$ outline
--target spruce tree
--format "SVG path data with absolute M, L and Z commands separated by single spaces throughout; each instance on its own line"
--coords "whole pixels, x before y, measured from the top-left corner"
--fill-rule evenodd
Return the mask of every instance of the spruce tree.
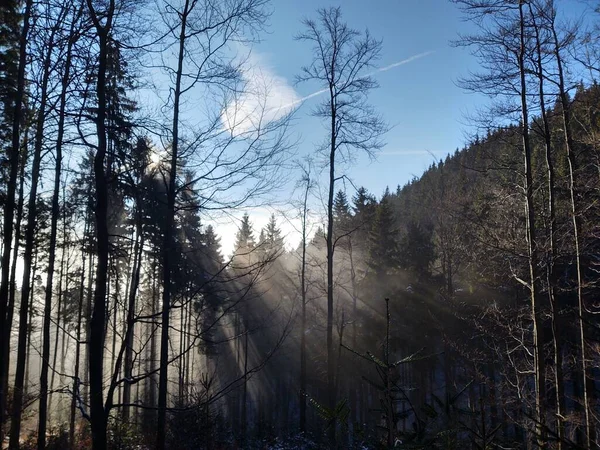
M 240 226 L 236 235 L 236 241 L 234 247 L 234 253 L 237 255 L 246 255 L 250 253 L 255 247 L 255 241 L 253 233 L 252 226 L 248 213 L 244 213 Z
M 378 278 L 384 276 L 391 270 L 398 267 L 399 259 L 398 245 L 396 239 L 395 217 L 390 202 L 390 195 L 389 190 L 387 190 L 376 208 L 372 226 L 368 237 L 369 247 L 367 264 Z

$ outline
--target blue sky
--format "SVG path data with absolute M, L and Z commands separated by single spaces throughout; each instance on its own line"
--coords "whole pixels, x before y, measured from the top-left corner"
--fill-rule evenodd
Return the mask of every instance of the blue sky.
M 294 104 L 319 90 L 319 86 L 307 84 L 295 86 L 294 78 L 311 59 L 311 45 L 293 38 L 302 30 L 301 20 L 306 17 L 315 18 L 317 8 L 341 5 L 344 19 L 351 27 L 361 30 L 368 28 L 374 38 L 383 39 L 383 51 L 378 66 L 383 67 L 418 56 L 410 62 L 374 75 L 381 87 L 370 94 L 370 101 L 391 127 L 385 138 L 386 145 L 379 153 L 375 161 L 360 157 L 343 172 L 349 176 L 356 186 L 363 186 L 379 197 L 388 185 L 392 190 L 418 176 L 431 164 L 465 145 L 474 129 L 468 126 L 466 116 L 487 101 L 482 96 L 466 92 L 456 85 L 456 79 L 478 69 L 478 63 L 466 48 L 455 48 L 451 43 L 459 34 L 473 31 L 473 25 L 465 21 L 459 8 L 448 0 L 345 0 L 340 3 L 330 3 L 319 0 L 272 0 L 273 12 L 267 32 L 253 48 L 250 62 L 264 76 L 273 80 L 273 106 Z M 293 133 L 299 137 L 298 158 L 314 152 L 316 146 L 322 142 L 326 130 L 319 120 L 311 116 L 311 109 L 324 99 L 318 95 L 302 103 L 295 113 Z M 250 210 L 257 231 L 265 224 L 270 211 Z M 566 0 L 561 4 L 575 16 L 580 16 L 584 6 L 576 0 Z M 228 235 L 234 232 L 235 225 L 220 227 L 225 253 L 230 245 Z M 291 195 L 294 178 L 292 173 L 290 186 L 278 194 L 285 202 Z M 354 194 L 353 186 L 347 185 L 348 197 Z M 293 236 L 292 228 L 289 223 L 283 229 Z M 256 73 L 251 71 L 248 77 L 253 78 Z
M 462 21 L 460 12 L 452 2 L 441 0 L 376 0 L 372 1 L 346 0 L 341 4 L 344 17 L 349 26 L 362 30 L 368 28 L 372 35 L 383 40 L 383 51 L 379 66 L 385 66 L 427 52 L 432 53 L 401 66 L 375 75 L 381 86 L 370 95 L 371 102 L 392 127 L 385 137 L 386 144 L 375 161 L 370 163 L 367 158 L 359 158 L 349 173 L 357 185 L 363 185 L 379 196 L 388 184 L 392 189 L 418 175 L 434 161 L 432 154 L 439 159 L 465 144 L 464 114 L 481 100 L 476 96 L 465 92 L 455 85 L 456 78 L 476 68 L 476 63 L 465 49 L 453 48 L 449 42 L 457 37 L 457 33 L 470 25 Z M 329 4 L 316 0 L 302 1 L 274 0 L 270 31 L 254 49 L 275 73 L 292 83 L 301 66 L 311 61 L 310 47 L 307 43 L 294 40 L 294 36 L 302 29 L 301 18 L 314 17 L 316 9 Z M 312 152 L 321 139 L 323 130 L 315 119 L 310 117 L 310 110 L 321 99 L 317 97 L 305 102 L 296 114 L 296 131 L 301 134 L 300 154 Z M 300 96 L 304 97 L 318 88 L 310 85 L 294 86 Z

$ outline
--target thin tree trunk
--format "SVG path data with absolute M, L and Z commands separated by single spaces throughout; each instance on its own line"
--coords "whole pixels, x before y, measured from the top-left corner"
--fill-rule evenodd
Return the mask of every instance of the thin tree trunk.
M 123 420 L 126 425 L 129 421 L 130 415 L 130 410 L 129 405 L 131 401 L 131 383 L 128 381 L 132 379 L 133 349 L 133 343 L 135 332 L 135 320 L 136 298 L 140 277 L 144 239 L 142 227 L 142 219 L 140 210 L 141 206 L 138 202 L 136 214 L 136 237 L 134 243 L 134 258 L 132 272 L 132 277 L 129 292 L 127 315 L 127 327 L 124 371 L 125 381 L 123 388 Z
M 6 330 L 10 333 L 12 324 L 6 320 L 9 297 L 9 281 L 11 257 L 11 248 L 13 239 L 14 223 L 15 198 L 19 165 L 21 138 L 20 132 L 23 119 L 23 106 L 25 95 L 25 67 L 27 63 L 27 46 L 31 11 L 34 0 L 26 0 L 23 18 L 23 26 L 19 40 L 19 61 L 17 77 L 17 90 L 15 98 L 14 111 L 12 127 L 12 138 L 9 157 L 9 176 L 3 214 L 3 247 L 1 263 L 0 290 L 0 336 L 5 336 Z M 4 441 L 3 427 L 6 404 L 8 369 L 7 361 L 9 349 L 3 344 L 0 348 L 0 374 L 3 378 L 0 382 L 0 442 Z
M 306 397 L 307 393 L 307 369 L 306 364 L 307 360 L 306 349 L 306 329 L 307 319 L 306 314 L 307 298 L 306 275 L 306 261 L 307 239 L 307 228 L 308 198 L 310 187 L 310 178 L 307 174 L 306 185 L 304 196 L 302 218 L 302 249 L 301 272 L 301 296 L 302 306 L 301 329 L 300 369 L 300 432 L 306 432 L 306 411 L 307 401 Z
M 543 63 L 539 28 L 535 22 L 535 16 L 530 3 L 529 8 L 532 17 L 536 38 L 536 48 L 539 85 L 539 96 L 545 146 L 545 156 L 547 172 L 549 226 L 550 248 L 547 254 L 547 278 L 549 303 L 551 308 L 552 324 L 552 333 L 554 356 L 554 378 L 556 405 L 555 415 L 556 419 L 557 450 L 561 450 L 565 438 L 563 418 L 565 413 L 565 406 L 561 336 L 558 328 L 559 324 L 559 307 L 555 292 L 557 283 L 555 271 L 555 266 L 557 246 L 556 241 L 556 219 L 555 196 L 555 174 L 552 156 L 551 133 L 546 109 L 545 98 Z
M 533 188 L 533 174 L 531 160 L 531 149 L 529 131 L 529 113 L 527 99 L 526 66 L 525 68 L 526 46 L 524 4 L 524 0 L 519 0 L 519 29 L 520 48 L 518 58 L 518 65 L 520 78 L 523 152 L 525 176 L 525 186 L 526 232 L 526 238 L 528 247 L 531 311 L 531 315 L 533 323 L 534 369 L 535 385 L 535 437 L 539 448 L 545 448 L 545 409 L 544 405 L 545 397 L 545 368 L 543 350 L 543 334 L 541 309 L 539 300 L 540 288 L 540 280 L 538 262 L 538 255 Z
M 36 248 L 34 256 L 30 294 L 27 300 L 29 304 L 28 308 L 29 312 L 27 326 L 26 349 L 25 375 L 23 388 L 24 396 L 26 397 L 28 393 L 28 389 L 30 381 L 30 377 L 29 374 L 31 365 L 30 362 L 31 355 L 32 337 L 34 326 L 34 313 L 35 281 L 37 277 L 38 259 L 38 253 Z
M 82 257 L 81 278 L 79 292 L 79 301 L 77 317 L 76 334 L 75 363 L 73 385 L 73 389 L 70 408 L 69 437 L 69 445 L 72 450 L 74 448 L 75 436 L 75 430 L 76 408 L 80 393 L 80 384 L 79 372 L 81 348 L 81 331 L 83 307 L 84 303 L 85 283 L 86 255 L 85 242 L 82 246 Z M 86 230 L 89 234 L 89 221 L 86 221 Z
M 577 204 L 575 180 L 577 169 L 577 164 L 574 152 L 574 144 L 571 127 L 571 107 L 565 86 L 563 63 L 558 36 L 555 27 L 554 20 L 552 20 L 552 29 L 554 44 L 554 51 L 559 77 L 559 94 L 562 112 L 562 116 L 569 172 L 570 211 L 572 222 L 576 261 L 578 309 L 578 317 L 580 356 L 580 368 L 583 379 L 582 388 L 584 414 L 585 440 L 585 449 L 591 449 L 593 444 L 592 440 L 594 433 L 590 408 L 590 393 L 593 389 L 593 378 L 588 376 L 588 371 L 586 345 L 586 334 L 585 325 L 586 313 L 583 289 L 583 274 L 580 239 L 580 219 L 577 212 Z
M 58 19 L 50 34 L 44 60 L 39 110 L 37 119 L 31 179 L 31 184 L 28 205 L 28 214 L 25 241 L 25 250 L 23 259 L 24 267 L 22 286 L 22 299 L 28 299 L 31 291 L 31 273 L 34 247 L 35 243 L 37 195 L 44 137 L 44 130 L 46 115 L 48 86 L 51 68 L 51 60 L 54 47 L 54 39 L 60 19 Z M 11 450 L 20 448 L 20 437 L 23 401 L 23 391 L 25 375 L 25 365 L 27 353 L 27 321 L 29 314 L 28 302 L 22 300 L 20 307 L 20 318 L 17 351 L 17 366 L 14 387 L 11 423 L 11 432 L 9 446 Z
M 4 392 L 8 392 L 8 385 L 10 361 L 10 345 L 12 338 L 12 327 L 16 297 L 16 273 L 17 263 L 19 259 L 19 253 L 21 233 L 21 224 L 23 216 L 24 198 L 24 190 L 25 170 L 27 158 L 27 133 L 24 137 L 23 156 L 20 168 L 19 183 L 19 193 L 15 230 L 14 249 L 10 277 L 10 284 L 9 301 L 8 305 L 2 345 L 5 357 L 4 364 L 1 368 L 2 372 L 1 378 Z M 3 442 L 3 435 L 0 430 L 0 442 Z M 4 422 L 0 422 L 1 429 Z M 0 420 L 4 420 L 2 415 Z
M 185 53 L 186 31 L 188 15 L 190 11 L 190 0 L 186 0 L 183 11 L 180 16 L 180 27 L 178 57 L 174 94 L 172 135 L 171 162 L 167 195 L 167 210 L 165 220 L 164 239 L 162 252 L 163 274 L 161 349 L 160 361 L 157 436 L 156 446 L 157 450 L 164 450 L 166 443 L 166 416 L 167 412 L 168 378 L 169 323 L 170 316 L 171 288 L 171 253 L 173 249 L 173 233 L 175 213 L 176 185 L 179 138 L 179 114 L 182 78 L 183 74 L 183 62 Z
M 149 367 L 148 371 L 152 373 L 154 372 L 157 359 L 157 350 L 156 327 L 153 322 L 151 325 L 151 333 L 150 350 Z M 152 317 L 154 318 L 158 311 L 157 305 L 158 303 L 157 275 L 156 273 L 158 269 L 156 256 L 155 255 L 153 266 L 152 300 L 151 311 Z M 157 384 L 155 375 L 152 375 L 149 380 L 149 403 L 151 407 L 156 407 L 156 390 Z
M 91 235 L 91 225 L 87 227 L 90 234 L 90 237 L 88 250 L 90 254 L 90 261 L 88 271 L 85 310 L 85 314 L 84 314 L 86 323 L 85 332 L 85 339 L 86 347 L 85 345 L 84 377 L 84 381 L 83 385 L 84 389 L 83 396 L 85 403 L 89 405 L 89 360 L 90 356 L 89 351 L 89 344 L 91 337 L 91 316 L 92 312 L 93 284 L 94 277 L 93 276 L 93 271 L 95 263 L 95 257 L 92 251 L 92 247 L 93 241 Z M 91 220 L 92 211 L 88 210 L 88 224 Z
M 327 375 L 328 397 L 328 408 L 333 414 L 336 404 L 335 379 L 335 355 L 333 341 L 334 288 L 333 284 L 334 254 L 333 225 L 334 223 L 333 210 L 335 183 L 336 126 L 336 97 L 332 87 L 330 85 L 331 121 L 330 137 L 329 174 L 329 188 L 327 208 L 327 234 L 326 238 L 327 256 L 327 326 L 326 330 L 327 340 Z M 334 416 L 329 426 L 328 431 L 329 448 L 333 449 L 336 445 L 336 421 Z
M 56 319 L 56 323 L 54 341 L 54 348 L 51 367 L 54 369 L 50 377 L 50 383 L 46 387 L 48 417 L 48 421 L 52 421 L 52 401 L 54 396 L 52 392 L 54 385 L 56 371 L 58 351 L 58 344 L 60 339 L 61 329 L 60 322 L 61 324 L 62 304 L 63 292 L 65 288 L 63 288 L 64 272 L 66 245 L 66 243 L 62 251 L 58 284 L 57 312 Z M 42 362 L 49 360 L 45 359 L 42 355 Z M 52 285 L 47 282 L 47 287 Z M 62 369 L 60 373 L 65 373 Z M 40 399 L 40 409 L 42 404 Z M 43 314 L 47 314 L 45 310 Z M 49 279 L 49 274 L 46 275 Z M 46 297 L 48 294 L 46 291 Z M 48 375 L 46 372 L 46 378 Z
M 105 169 L 105 163 L 107 148 L 107 133 L 105 124 L 107 103 L 106 92 L 107 49 L 115 8 L 114 0 L 110 0 L 105 17 L 105 25 L 101 24 L 92 4 L 92 0 L 87 0 L 87 5 L 92 19 L 94 23 L 99 42 L 99 50 L 96 91 L 97 99 L 96 123 L 97 147 L 94 163 L 94 176 L 96 191 L 96 201 L 95 208 L 97 247 L 97 262 L 93 310 L 90 324 L 89 359 L 90 394 L 90 412 L 93 450 L 105 450 L 107 446 L 107 413 L 103 405 L 104 347 L 105 339 L 107 278 L 109 255 L 108 210 L 108 187 Z
M 249 333 L 248 328 L 247 317 L 244 321 L 244 374 L 242 402 L 241 421 L 241 439 L 242 449 L 245 446 L 247 437 L 247 395 L 248 387 L 247 389 L 248 379 L 248 342 L 249 338 L 248 337 Z

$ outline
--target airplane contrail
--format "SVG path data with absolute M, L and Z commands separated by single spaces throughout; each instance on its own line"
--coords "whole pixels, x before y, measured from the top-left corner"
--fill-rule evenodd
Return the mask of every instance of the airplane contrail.
M 378 69 L 371 73 L 367 74 L 367 76 L 373 75 L 380 72 L 384 72 L 389 70 L 406 64 L 422 58 L 430 55 L 434 53 L 434 51 L 428 51 L 410 57 L 406 59 L 396 62 L 384 67 Z
M 434 51 L 427 51 L 422 53 L 421 53 L 383 67 L 376 69 L 376 70 L 365 75 L 365 77 L 371 76 L 381 72 L 384 72 L 392 69 L 401 66 L 430 55 L 434 53 Z M 312 98 L 320 95 L 326 92 L 329 89 L 321 89 L 286 105 L 283 105 L 277 109 L 287 109 L 292 108 Z

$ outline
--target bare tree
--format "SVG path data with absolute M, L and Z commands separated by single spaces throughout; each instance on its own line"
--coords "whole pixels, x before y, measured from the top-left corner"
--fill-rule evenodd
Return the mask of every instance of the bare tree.
M 67 90 L 69 86 L 70 79 L 73 44 L 76 38 L 75 28 L 80 18 L 83 8 L 79 7 L 79 11 L 72 16 L 65 52 L 65 63 L 61 80 L 61 89 L 59 102 L 57 139 L 55 147 L 55 159 L 54 182 L 51 210 L 51 225 L 45 297 L 44 310 L 43 345 L 42 354 L 42 369 L 40 377 L 40 397 L 38 431 L 38 450 L 44 450 L 46 446 L 46 432 L 48 412 L 48 374 L 50 367 L 50 331 L 55 261 L 56 253 L 59 210 L 59 200 L 61 184 L 61 174 L 63 162 L 63 143 L 65 127 L 65 115 L 67 99 Z M 66 244 L 63 250 L 63 263 L 66 250 Z M 69 4 L 64 6 L 65 10 L 73 5 Z M 54 343 L 58 344 L 58 333 Z M 57 352 L 55 346 L 55 362 Z M 60 283 L 62 278 L 59 282 L 59 289 L 61 289 Z
M 39 95 L 40 101 L 37 115 L 31 179 L 31 185 L 28 202 L 28 213 L 25 238 L 25 244 L 23 278 L 21 292 L 21 302 L 19 314 L 19 324 L 17 358 L 11 421 L 11 432 L 9 448 L 14 449 L 19 449 L 25 379 L 25 370 L 27 355 L 27 343 L 29 308 L 29 304 L 27 300 L 32 292 L 31 286 L 32 266 L 34 255 L 35 238 L 37 214 L 38 190 L 43 147 L 45 138 L 44 134 L 46 120 L 49 114 L 49 98 L 48 91 L 51 74 L 53 70 L 52 61 L 57 42 L 57 35 L 64 19 L 64 12 L 55 17 L 50 14 L 50 6 L 46 4 L 47 12 L 46 35 L 42 38 L 44 42 L 41 46 L 44 52 L 41 56 L 43 61 Z
M 334 303 L 334 258 L 335 244 L 333 230 L 334 219 L 333 211 L 335 184 L 341 177 L 336 168 L 336 162 L 351 160 L 356 151 L 363 151 L 370 155 L 382 146 L 381 138 L 386 130 L 386 125 L 367 102 L 367 94 L 378 85 L 366 71 L 372 69 L 380 54 L 382 43 L 372 38 L 368 31 L 362 33 L 349 27 L 343 22 L 341 8 L 318 9 L 316 20 L 308 19 L 303 20 L 305 31 L 298 35 L 297 39 L 309 42 L 313 47 L 314 56 L 309 65 L 303 67 L 302 72 L 297 78 L 299 82 L 316 81 L 326 93 L 327 99 L 313 111 L 314 115 L 328 121 L 328 135 L 319 150 L 327 155 L 327 164 L 329 171 L 328 185 L 326 245 L 327 249 L 327 361 L 328 407 L 333 411 L 336 405 L 335 378 L 335 349 L 333 341 Z M 329 439 L 331 448 L 335 446 L 335 432 L 336 426 L 335 421 L 329 427 Z
M 108 47 L 115 16 L 116 4 L 115 0 L 110 0 L 100 12 L 91 0 L 87 0 L 87 7 L 96 32 L 98 43 L 98 64 L 95 94 L 97 98 L 96 116 L 95 118 L 97 141 L 94 163 L 96 239 L 97 260 L 93 309 L 90 325 L 90 339 L 88 343 L 90 388 L 90 413 L 93 450 L 104 450 L 107 446 L 107 429 L 108 415 L 104 403 L 104 350 L 106 319 L 106 301 L 108 277 L 109 251 L 108 208 L 108 184 L 105 163 L 107 151 L 107 129 L 106 124 L 107 106 L 106 80 Z
M 314 183 L 311 172 L 312 164 L 310 160 L 302 168 L 303 174 L 299 184 L 304 188 L 303 193 L 301 209 L 301 231 L 302 235 L 301 248 L 301 255 L 300 278 L 301 299 L 300 362 L 300 432 L 306 432 L 307 382 L 307 350 L 306 346 L 307 322 L 308 283 L 307 276 L 307 252 L 308 236 L 309 232 L 308 223 L 309 208 L 308 207 L 309 195 Z
M 534 175 L 532 167 L 532 146 L 530 134 L 530 74 L 535 73 L 530 64 L 532 51 L 531 46 L 534 41 L 531 35 L 529 16 L 526 7 L 527 1 L 463 0 L 454 0 L 463 10 L 468 17 L 479 26 L 481 33 L 474 35 L 461 37 L 458 45 L 473 46 L 476 54 L 482 62 L 484 70 L 462 81 L 463 86 L 467 89 L 495 96 L 500 95 L 506 102 L 495 109 L 495 113 L 518 116 L 521 146 L 523 161 L 522 170 L 525 216 L 525 240 L 527 251 L 527 280 L 516 277 L 529 291 L 532 324 L 534 368 L 533 372 L 535 383 L 534 395 L 535 409 L 534 417 L 536 438 L 538 445 L 544 447 L 546 433 L 545 388 L 545 358 L 543 352 L 544 343 L 542 321 L 541 292 L 541 275 L 539 261 L 539 240 L 536 225 L 536 206 L 534 200 Z
M 240 96 L 246 92 L 241 75 L 243 62 L 229 56 L 226 51 L 232 43 L 252 41 L 268 16 L 266 0 L 233 0 L 217 3 L 210 1 L 186 0 L 178 4 L 166 2 L 161 15 L 166 28 L 165 51 L 172 53 L 175 68 L 171 66 L 163 55 L 159 66 L 171 79 L 173 84 L 168 104 L 172 111 L 169 124 L 165 126 L 165 139 L 168 143 L 168 161 L 164 169 L 167 203 L 161 260 L 163 289 L 162 296 L 158 419 L 156 447 L 163 450 L 165 444 L 168 403 L 169 326 L 172 303 L 172 283 L 174 236 L 174 220 L 180 208 L 177 202 L 179 194 L 192 185 L 197 185 L 200 196 L 199 208 L 207 211 L 234 208 L 266 192 L 276 179 L 283 156 L 288 148 L 285 138 L 286 119 L 269 117 L 264 97 L 252 119 L 242 115 L 236 106 Z M 209 114 L 196 127 L 184 126 L 184 94 L 189 96 L 194 92 L 202 92 L 214 97 L 215 92 L 221 92 L 226 100 L 210 106 L 217 114 Z M 178 179 L 185 159 L 190 160 L 195 174 L 183 183 Z M 233 187 L 242 187 L 242 194 L 233 198 L 230 193 Z
M 27 62 L 27 50 L 31 15 L 33 0 L 28 0 L 25 4 L 22 29 L 19 40 L 19 57 L 17 78 L 16 82 L 17 88 L 14 103 L 12 126 L 12 139 L 9 158 L 10 169 L 7 190 L 6 204 L 3 216 L 3 243 L 1 267 L 0 292 L 0 315 L 1 335 L 4 339 L 8 335 L 6 331 L 11 329 L 12 323 L 6 320 L 9 297 L 9 292 L 15 289 L 15 285 L 9 287 L 9 280 L 11 261 L 11 253 L 13 241 L 15 203 L 21 144 L 21 130 L 24 115 L 25 83 L 25 70 Z M 5 389 L 8 385 L 8 346 L 2 345 L 0 350 L 0 442 L 3 442 L 3 433 L 4 415 L 7 402 Z

